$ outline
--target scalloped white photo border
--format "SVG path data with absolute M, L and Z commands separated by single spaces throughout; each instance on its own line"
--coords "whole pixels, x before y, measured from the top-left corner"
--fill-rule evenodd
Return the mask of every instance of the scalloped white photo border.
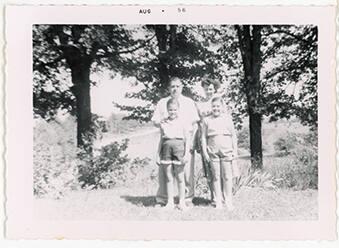
M 154 10 L 166 9 L 166 16 L 159 11 L 154 11 L 148 16 L 136 15 L 141 6 L 121 6 L 7 6 L 6 11 L 6 152 L 6 238 L 48 239 L 63 238 L 72 239 L 163 240 L 301 240 L 336 239 L 336 199 L 335 162 L 336 146 L 335 120 L 336 116 L 335 103 L 335 8 L 331 6 L 293 6 L 247 7 L 187 5 L 186 16 L 178 16 L 175 5 L 149 6 Z M 319 145 L 319 221 L 276 221 L 272 222 L 256 221 L 202 222 L 203 221 L 183 222 L 113 221 L 109 222 L 97 221 L 44 221 L 33 219 L 32 166 L 33 129 L 32 82 L 32 24 L 91 24 L 136 24 L 149 23 L 160 24 L 164 23 L 217 24 L 221 23 L 238 24 L 313 24 L 318 26 L 319 36 L 318 71 Z M 205 234 L 204 229 L 215 229 L 213 234 Z M 20 136 L 20 142 L 16 141 Z

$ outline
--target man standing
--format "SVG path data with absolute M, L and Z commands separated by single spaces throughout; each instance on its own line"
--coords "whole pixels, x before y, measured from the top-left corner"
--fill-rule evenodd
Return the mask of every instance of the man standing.
M 196 130 L 197 126 L 197 122 L 200 120 L 194 101 L 191 99 L 182 95 L 182 91 L 183 85 L 179 78 L 174 78 L 170 79 L 169 86 L 170 96 L 161 99 L 156 106 L 154 114 L 152 120 L 155 126 L 159 127 L 161 122 L 168 117 L 167 108 L 167 101 L 171 98 L 176 99 L 179 103 L 179 112 L 178 116 L 186 123 L 191 135 L 191 144 L 193 141 L 193 135 Z M 185 173 L 186 195 L 186 199 L 192 200 L 194 196 L 194 154 L 190 153 L 189 162 L 185 166 Z M 166 184 L 166 179 L 164 169 L 160 164 L 159 169 L 158 177 L 159 181 L 159 186 L 156 197 L 156 202 L 162 204 L 166 204 L 167 199 Z M 189 145 L 192 147 L 192 144 Z

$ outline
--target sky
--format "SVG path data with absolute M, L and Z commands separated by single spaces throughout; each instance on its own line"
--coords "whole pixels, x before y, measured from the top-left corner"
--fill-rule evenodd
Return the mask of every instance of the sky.
M 136 99 L 129 99 L 124 96 L 127 92 L 140 90 L 143 88 L 142 85 L 138 86 L 132 86 L 133 82 L 132 79 L 124 79 L 118 74 L 112 79 L 108 73 L 94 74 L 90 79 L 97 82 L 96 86 L 92 86 L 91 91 L 91 103 L 92 113 L 105 117 L 109 117 L 113 113 L 121 112 L 120 110 L 114 106 L 113 102 L 120 103 L 118 104 L 137 105 L 144 104 L 144 102 L 140 100 Z
M 141 100 L 135 99 L 126 98 L 125 95 L 128 92 L 138 91 L 144 88 L 141 84 L 135 86 L 135 79 L 129 78 L 123 78 L 118 74 L 112 79 L 107 71 L 106 73 L 94 74 L 91 76 L 91 80 L 95 81 L 96 85 L 91 87 L 91 105 L 92 113 L 108 118 L 112 113 L 121 113 L 120 109 L 115 107 L 113 103 L 114 102 L 121 104 L 132 105 L 137 105 L 141 106 L 146 104 L 146 102 Z M 199 94 L 203 94 L 203 90 L 201 86 L 196 86 L 193 90 Z

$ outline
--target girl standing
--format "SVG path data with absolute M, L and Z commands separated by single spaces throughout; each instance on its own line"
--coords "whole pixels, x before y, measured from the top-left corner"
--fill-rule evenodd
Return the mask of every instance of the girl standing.
M 231 116 L 223 111 L 225 109 L 222 98 L 219 96 L 211 98 L 211 104 L 212 114 L 204 118 L 202 129 L 202 151 L 206 161 L 210 164 L 211 172 L 211 176 L 216 206 L 218 209 L 222 208 L 222 202 L 224 201 L 229 210 L 233 209 L 232 193 L 233 181 L 232 182 L 233 176 L 232 161 L 237 157 L 237 138 L 233 122 Z
M 193 150 L 197 151 L 201 156 L 202 165 L 204 172 L 205 177 L 207 178 L 207 182 L 210 189 L 211 196 L 211 202 L 215 201 L 214 200 L 214 193 L 211 173 L 210 166 L 204 155 L 202 151 L 202 130 L 203 120 L 212 113 L 211 104 L 211 100 L 213 96 L 217 93 L 220 88 L 220 84 L 218 80 L 213 80 L 207 77 L 205 77 L 202 82 L 201 85 L 205 93 L 204 97 L 200 98 L 200 101 L 196 102 L 196 105 L 200 119 L 198 123 L 198 129 L 195 136 Z

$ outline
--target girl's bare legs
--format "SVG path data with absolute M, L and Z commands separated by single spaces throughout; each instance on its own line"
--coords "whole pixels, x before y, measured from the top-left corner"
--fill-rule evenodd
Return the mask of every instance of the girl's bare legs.
M 168 164 L 170 165 L 161 165 L 164 166 L 166 181 L 167 195 L 168 199 L 167 204 L 165 207 L 168 209 L 170 208 L 174 208 L 174 185 L 173 175 L 172 164 Z
M 174 169 L 176 178 L 177 179 L 179 195 L 179 207 L 181 210 L 185 210 L 187 208 L 185 202 L 185 178 L 184 165 L 174 165 Z
M 214 193 L 216 205 L 216 208 L 220 209 L 221 207 L 222 209 L 222 200 L 221 183 L 220 176 L 221 169 L 220 171 L 221 166 L 220 164 L 220 160 L 213 160 L 210 162 L 211 166 L 212 178 Z
M 233 210 L 233 197 L 232 192 L 233 184 L 232 165 L 232 161 L 229 161 L 221 160 L 221 174 L 223 186 L 223 196 L 225 200 L 225 203 L 227 207 L 229 210 Z

